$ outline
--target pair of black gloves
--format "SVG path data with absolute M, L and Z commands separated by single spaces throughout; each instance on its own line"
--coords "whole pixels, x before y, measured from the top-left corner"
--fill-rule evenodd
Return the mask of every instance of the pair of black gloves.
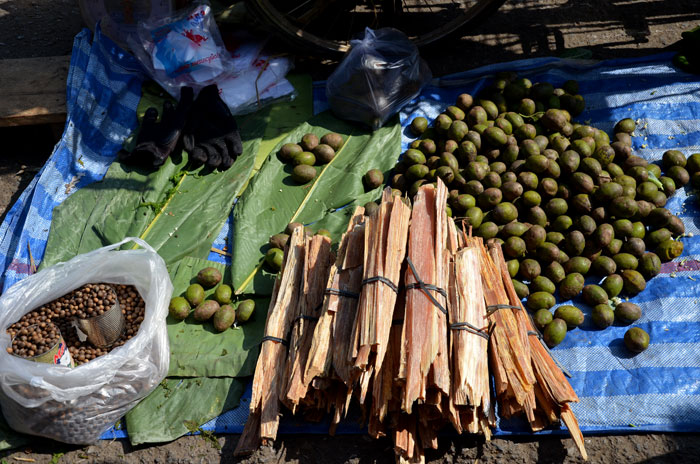
M 183 146 L 190 156 L 190 160 L 196 165 L 206 164 L 211 169 L 227 170 L 242 152 L 242 144 L 237 124 L 228 107 L 219 95 L 217 86 L 213 84 L 202 89 L 195 100 L 192 87 L 182 87 L 179 101 L 175 107 L 169 100 L 164 103 L 161 118 L 158 122 L 158 111 L 155 107 L 148 108 L 144 115 L 134 150 L 130 153 L 122 151 L 119 156 L 122 162 L 153 168 L 160 167 L 176 148 L 181 137 Z

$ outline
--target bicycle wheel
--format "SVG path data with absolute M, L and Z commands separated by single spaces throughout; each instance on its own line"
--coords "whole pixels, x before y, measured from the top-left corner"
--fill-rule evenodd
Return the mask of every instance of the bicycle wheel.
M 360 35 L 366 27 L 377 29 L 381 27 L 392 27 L 402 30 L 419 48 L 449 36 L 469 25 L 477 23 L 500 7 L 506 0 L 377 0 L 354 1 L 350 0 L 308 0 L 300 2 L 291 2 L 283 0 L 245 0 L 248 10 L 274 33 L 278 35 L 300 50 L 327 55 L 338 55 L 348 50 L 350 40 Z

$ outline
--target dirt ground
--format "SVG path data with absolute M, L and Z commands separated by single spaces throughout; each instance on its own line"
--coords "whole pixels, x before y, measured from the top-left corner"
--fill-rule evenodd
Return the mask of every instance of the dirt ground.
M 537 56 L 557 56 L 572 49 L 582 48 L 591 52 L 593 58 L 630 57 L 656 53 L 669 48 L 680 38 L 680 32 L 700 24 L 700 10 L 697 0 L 678 0 L 671 2 L 659 0 L 511 0 L 496 13 L 461 38 L 422 52 L 436 77 L 487 64 Z M 238 435 L 223 435 L 216 442 L 198 437 L 183 437 L 169 444 L 131 447 L 127 441 L 103 441 L 93 446 L 77 447 L 38 439 L 32 445 L 0 454 L 1 462 L 132 463 L 304 463 L 308 462 L 351 463 L 394 462 L 390 440 L 372 440 L 364 436 L 321 436 L 289 435 L 280 437 L 274 448 L 264 448 L 246 460 L 238 461 L 231 457 Z M 70 54 L 73 37 L 83 26 L 76 0 L 0 0 L 0 59 Z M 572 440 L 549 436 L 500 438 L 487 443 L 476 437 L 441 438 L 439 450 L 427 453 L 427 461 L 435 463 L 558 462 L 582 462 Z M 697 462 L 700 455 L 700 434 L 677 434 L 590 435 L 585 440 L 591 463 L 666 463 Z M 46 126 L 0 129 L 0 139 L 4 144 L 0 161 L 0 221 L 49 156 L 61 128 Z M 319 64 L 311 59 L 300 59 L 296 70 L 310 72 L 316 79 L 322 79 L 333 69 L 334 63 Z

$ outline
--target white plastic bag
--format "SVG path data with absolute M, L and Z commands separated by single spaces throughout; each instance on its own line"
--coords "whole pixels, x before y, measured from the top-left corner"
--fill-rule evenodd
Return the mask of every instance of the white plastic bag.
M 193 87 L 196 91 L 212 83 L 233 71 L 231 56 L 225 47 L 220 35 L 210 6 L 205 3 L 201 3 L 167 18 L 161 18 L 156 21 L 138 23 L 138 42 L 133 36 L 129 36 L 129 46 L 154 80 L 175 97 L 179 97 L 179 88 L 183 86 Z
M 140 400 L 151 392 L 166 376 L 169 366 L 169 346 L 166 323 L 172 286 L 164 261 L 146 242 L 137 238 L 127 238 L 121 242 L 84 254 L 31 275 L 13 286 L 0 297 L 0 403 L 8 424 L 17 431 L 75 444 L 86 444 L 96 442 L 101 435 Z M 85 364 L 72 368 L 34 362 L 8 354 L 6 350 L 12 343 L 6 329 L 28 312 L 85 284 L 102 282 L 134 285 L 145 302 L 145 316 L 137 334 L 122 346 Z M 132 240 L 143 249 L 116 251 L 121 245 Z

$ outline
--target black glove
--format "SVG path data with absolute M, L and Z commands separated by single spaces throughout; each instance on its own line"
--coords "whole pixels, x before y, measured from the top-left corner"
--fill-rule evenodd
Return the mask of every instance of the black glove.
M 165 101 L 163 105 L 163 113 L 158 123 L 158 110 L 153 107 L 148 108 L 144 115 L 134 150 L 130 153 L 123 150 L 119 152 L 119 157 L 122 162 L 129 164 L 136 164 L 151 168 L 161 166 L 174 150 L 187 121 L 188 114 L 193 102 L 193 88 L 184 86 L 181 90 L 180 100 L 175 108 L 170 101 Z
M 225 102 L 220 98 L 217 86 L 213 84 L 202 89 L 194 102 L 193 108 L 189 123 L 183 132 L 183 145 L 190 155 L 190 159 L 196 163 L 201 164 L 205 163 L 210 169 L 219 168 L 223 170 L 228 169 L 242 152 L 242 144 L 236 121 Z

